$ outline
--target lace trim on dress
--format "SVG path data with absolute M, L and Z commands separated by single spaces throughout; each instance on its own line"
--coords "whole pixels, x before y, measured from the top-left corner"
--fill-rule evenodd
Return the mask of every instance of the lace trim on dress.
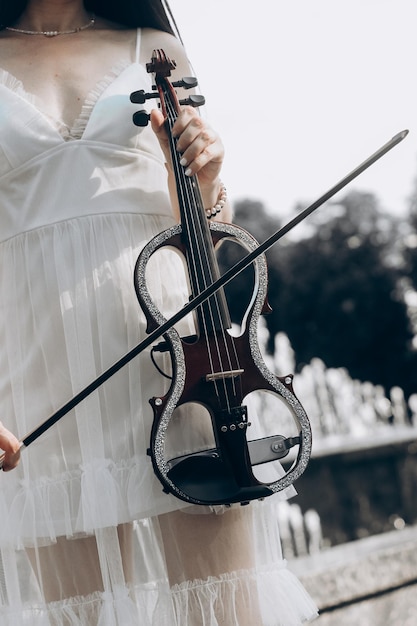
M 173 624 L 168 585 L 161 589 L 162 585 L 156 585 L 152 584 L 131 589 L 127 587 L 119 587 L 110 592 L 97 592 L 84 596 L 76 596 L 66 600 L 53 602 L 46 604 L 40 600 L 36 603 L 29 603 L 14 610 L 5 606 L 0 606 L 0 623 L 4 626 L 57 626 L 88 626 L 95 624 L 102 626 L 137 626 L 140 622 L 141 626 L 154 626 L 162 624 Z M 165 597 L 165 602 L 161 601 L 161 597 Z
M 43 112 L 42 105 L 42 101 L 35 95 L 26 90 L 21 80 L 17 79 L 14 75 L 3 69 L 0 69 L 0 84 L 26 101 L 33 106 L 52 122 L 60 134 L 64 137 L 68 134 L 68 126 L 61 121 Z
M 198 580 L 188 581 L 172 587 L 172 592 L 177 624 L 183 626 L 193 626 L 193 607 L 205 607 L 206 611 L 205 615 L 212 617 L 204 622 L 205 626 L 218 626 L 215 616 L 214 606 L 221 607 L 226 611 L 224 624 L 238 626 L 237 616 L 239 605 L 244 597 L 250 602 L 257 590 L 259 608 L 262 618 L 261 624 L 269 626 L 298 626 L 302 623 L 314 619 L 317 615 L 317 608 L 312 600 L 293 573 L 287 569 L 285 561 L 280 561 L 269 566 L 227 573 L 217 577 L 210 577 L 206 580 Z
M 25 546 L 46 545 L 54 542 L 58 536 L 74 537 L 80 534 L 91 533 L 98 528 L 113 527 L 131 520 L 150 516 L 187 505 L 163 493 L 157 481 L 152 479 L 153 472 L 147 457 L 138 456 L 118 463 L 109 460 L 95 461 L 84 465 L 77 471 L 71 471 L 53 478 L 42 478 L 36 481 L 23 481 L 19 484 L 2 485 L 0 493 L 0 519 L 7 520 L 0 528 L 0 547 L 11 546 L 20 549 Z M 145 493 L 141 486 L 142 482 L 151 486 Z
M 98 101 L 105 91 L 122 72 L 133 63 L 131 60 L 127 59 L 116 64 L 92 89 L 87 95 L 83 104 L 79 115 L 75 120 L 71 127 L 60 120 L 45 113 L 40 99 L 26 90 L 22 82 L 6 70 L 0 68 L 0 84 L 27 101 L 34 106 L 46 117 L 50 120 L 65 141 L 81 139 L 85 130 L 93 110 Z
M 187 581 L 170 589 L 166 581 L 162 580 L 128 586 L 119 585 L 108 591 L 92 593 L 46 604 L 41 601 L 28 602 L 22 611 L 21 606 L 16 612 L 4 605 L 0 608 L 0 623 L 6 626 L 47 626 L 84 626 L 95 624 L 106 626 L 158 626 L 165 624 L 172 626 L 193 626 L 195 616 L 204 613 L 204 626 L 219 626 L 219 616 L 226 619 L 220 622 L 231 626 L 239 626 L 239 606 L 243 598 L 248 601 L 258 597 L 262 626 L 297 626 L 317 616 L 316 607 L 293 574 L 280 564 L 259 570 L 242 570 L 203 580 Z
M 26 91 L 22 82 L 6 70 L 0 68 L 0 85 L 2 85 L 35 106 L 39 108 L 39 102 L 38 98 L 34 95 Z
M 81 139 L 84 133 L 92 112 L 98 101 L 105 91 L 124 70 L 133 63 L 129 60 L 125 60 L 118 63 L 103 77 L 87 95 L 81 110 L 80 114 L 73 124 L 71 129 L 69 129 L 65 137 L 66 140 L 74 140 Z

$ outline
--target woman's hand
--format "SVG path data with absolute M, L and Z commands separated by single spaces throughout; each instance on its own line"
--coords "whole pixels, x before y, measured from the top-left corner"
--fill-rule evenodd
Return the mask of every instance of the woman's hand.
M 209 186 L 218 179 L 224 158 L 224 149 L 220 138 L 214 130 L 209 127 L 194 108 L 187 106 L 182 109 L 172 129 L 173 136 L 177 137 L 177 148 L 181 156 L 181 162 L 187 174 L 192 175 L 198 174 L 199 182 L 202 187 Z M 168 139 L 164 125 L 164 119 L 162 113 L 154 109 L 151 113 L 152 127 L 158 138 L 168 163 L 171 161 Z
M 10 431 L 5 428 L 0 421 L 0 447 L 4 452 L 4 456 L 2 468 L 4 471 L 8 471 L 16 467 L 19 461 L 20 457 L 20 450 L 21 444 L 18 440 Z
M 204 203 L 206 208 L 214 206 L 217 202 L 221 186 L 219 177 L 224 157 L 224 149 L 222 141 L 218 135 L 204 120 L 194 108 L 187 106 L 182 109 L 172 129 L 172 133 L 177 139 L 177 149 L 181 156 L 180 162 L 188 176 L 197 175 Z M 168 164 L 172 164 L 169 146 L 169 141 L 164 124 L 164 117 L 159 110 L 154 109 L 151 113 L 151 121 L 152 127 L 159 141 Z

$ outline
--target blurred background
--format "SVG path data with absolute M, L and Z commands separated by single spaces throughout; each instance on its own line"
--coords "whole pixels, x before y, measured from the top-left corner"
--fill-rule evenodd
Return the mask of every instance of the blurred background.
M 415 78 L 417 4 L 411 0 L 260 0 L 194 0 L 191 6 L 188 0 L 169 0 L 201 90 L 206 98 L 206 113 L 212 125 L 220 132 L 226 147 L 224 177 L 230 197 L 238 199 L 249 197 L 261 200 L 269 212 L 287 217 L 298 202 L 309 202 L 321 194 L 393 135 L 407 127 L 411 134 L 399 147 L 355 182 L 355 189 L 373 191 L 384 209 L 401 214 L 405 213 L 417 167 L 417 137 L 416 126 L 417 85 Z
M 171 0 L 170 4 L 207 104 L 204 113 L 222 136 L 227 151 L 223 177 L 235 210 L 235 220 L 261 242 L 343 177 L 400 130 L 410 129 L 406 139 L 268 252 L 270 313 L 260 323 L 260 342 L 271 369 L 281 376 L 295 371 L 294 388 L 312 422 L 314 454 L 305 473 L 297 482 L 298 497 L 278 509 L 284 554 L 319 603 L 322 614 L 317 623 L 342 626 L 355 620 L 363 626 L 405 626 L 417 623 L 415 601 L 417 574 L 417 381 L 417 83 L 415 79 L 417 5 L 411 0 L 292 0 L 209 0 Z M 239 324 L 252 289 L 250 275 L 242 274 L 228 286 L 233 320 Z M 264 400 L 263 416 L 275 435 L 274 409 Z M 220 260 L 227 266 L 236 261 L 236 250 L 225 247 Z

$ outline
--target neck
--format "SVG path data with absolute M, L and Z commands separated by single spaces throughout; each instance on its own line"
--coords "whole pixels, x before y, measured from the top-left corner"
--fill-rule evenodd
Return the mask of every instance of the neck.
M 14 26 L 25 29 L 30 29 L 36 31 L 56 30 L 60 31 L 77 27 L 84 25 L 91 16 L 86 11 L 82 0 L 29 0 L 27 7 Z

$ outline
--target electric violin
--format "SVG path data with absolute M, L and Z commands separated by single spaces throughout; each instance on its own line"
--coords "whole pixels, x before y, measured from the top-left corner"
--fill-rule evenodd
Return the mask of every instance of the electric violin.
M 267 310 L 267 267 L 264 255 L 259 255 L 254 263 L 255 282 L 242 333 L 236 337 L 230 332 L 231 322 L 223 287 L 194 309 L 195 335 L 183 337 L 172 327 L 164 335 L 164 341 L 155 348 L 159 352 L 169 352 L 172 364 L 171 384 L 165 395 L 151 399 L 154 415 L 149 452 L 155 472 L 166 491 L 189 503 L 204 505 L 242 503 L 265 497 L 288 486 L 302 474 L 309 460 L 311 449 L 311 430 L 308 418 L 292 387 L 292 376 L 277 377 L 267 369 L 257 342 L 258 317 Z M 185 259 L 191 302 L 220 276 L 215 251 L 218 243 L 231 238 L 248 251 L 254 251 L 259 245 L 246 231 L 234 225 L 209 222 L 202 201 L 197 176 L 185 176 L 172 130 L 182 104 L 200 106 L 204 101 L 203 96 L 193 95 L 179 102 L 175 87 L 192 88 L 198 83 L 194 78 L 185 78 L 171 84 L 169 78 L 176 65 L 161 50 L 155 50 L 146 70 L 155 76 L 154 92 L 146 93 L 142 90 L 131 94 L 131 101 L 142 104 L 148 99 L 158 97 L 164 115 L 177 191 L 181 219 L 179 224 L 158 235 L 145 246 L 137 261 L 134 278 L 139 303 L 147 319 L 148 333 L 167 321 L 155 305 L 147 288 L 146 269 L 151 256 L 165 247 L 176 249 Z M 170 428 L 176 409 L 187 404 L 203 406 L 210 416 L 212 446 L 175 457 L 170 456 Z M 259 389 L 275 394 L 288 408 L 295 425 L 294 433 L 251 439 L 248 435 L 253 417 L 244 399 Z M 257 479 L 253 471 L 255 465 L 271 462 L 286 456 L 294 446 L 298 449 L 296 458 L 289 471 L 272 482 L 264 483 Z M 148 124 L 149 116 L 144 109 L 134 114 L 134 122 L 140 126 Z M 183 428 L 193 428 L 191 422 Z
M 191 88 L 197 85 L 195 79 L 185 78 L 176 83 L 168 80 L 176 63 L 168 59 L 162 50 L 155 50 L 147 68 L 155 77 L 155 90 L 150 94 L 140 91 L 131 94 L 132 102 L 143 103 L 150 98 L 158 97 L 166 120 L 182 222 L 155 236 L 145 247 L 139 256 L 135 268 L 134 283 L 139 302 L 147 320 L 148 336 L 21 440 L 21 449 L 27 447 L 146 348 L 169 355 L 172 366 L 168 392 L 150 400 L 154 415 L 149 452 L 155 472 L 164 490 L 187 502 L 201 505 L 243 503 L 264 498 L 289 486 L 305 471 L 311 452 L 311 430 L 308 418 L 292 387 L 292 376 L 276 377 L 266 366 L 257 340 L 259 317 L 268 310 L 267 295 L 267 267 L 264 253 L 299 223 L 405 138 L 409 131 L 400 132 L 319 198 L 261 244 L 244 230 L 234 225 L 208 221 L 205 213 L 197 178 L 185 175 L 171 130 L 183 103 L 198 107 L 204 102 L 201 96 L 193 95 L 179 103 L 175 87 Z M 164 248 L 173 248 L 184 257 L 190 289 L 190 301 L 167 320 L 156 306 L 146 284 L 146 270 L 151 257 Z M 189 403 L 198 404 L 208 412 L 213 445 L 172 456 L 170 452 L 170 426 L 175 411 Z M 283 405 L 290 416 L 294 432 L 255 439 L 248 437 L 252 417 L 245 399 L 254 391 L 264 391 L 275 396 Z M 254 287 L 240 335 L 236 336 L 230 331 L 231 323 L 223 288 L 238 274 L 249 266 L 253 267 Z M 231 239 L 245 250 L 246 255 L 230 269 L 220 274 L 216 258 L 216 249 L 219 244 Z M 275 480 L 263 482 L 255 476 L 254 468 L 284 458 L 293 447 L 296 455 L 288 471 Z M 195 334 L 182 338 L 175 326 L 189 314 L 193 314 Z M 148 123 L 149 116 L 143 108 L 134 115 L 134 123 L 141 126 Z M 287 428 L 288 419 L 278 425 Z M 4 453 L 0 458 L 0 469 L 4 458 Z

